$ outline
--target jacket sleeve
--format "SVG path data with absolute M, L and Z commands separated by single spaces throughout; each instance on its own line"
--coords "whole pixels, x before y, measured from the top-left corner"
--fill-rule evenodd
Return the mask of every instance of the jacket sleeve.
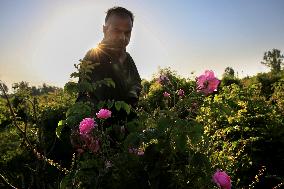
M 133 80 L 129 93 L 130 93 L 130 97 L 133 93 L 134 97 L 138 98 L 141 92 L 142 88 L 140 75 L 139 74 L 135 64 L 133 63 L 135 62 L 133 62 L 131 70 L 133 73 Z
M 128 94 L 128 103 L 129 103 L 134 106 L 136 106 L 139 99 L 140 94 L 142 89 L 141 80 L 141 79 L 136 66 L 133 60 L 132 59 L 130 66 L 130 70 L 132 77 L 132 79 Z

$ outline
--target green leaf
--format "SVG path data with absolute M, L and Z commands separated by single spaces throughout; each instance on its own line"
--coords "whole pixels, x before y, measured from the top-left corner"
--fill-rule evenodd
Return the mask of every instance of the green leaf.
M 121 102 L 122 101 L 118 101 L 116 102 L 115 103 L 115 107 L 118 112 L 120 110 L 122 105 Z
M 108 99 L 107 104 L 108 109 L 112 108 L 112 107 L 114 103 L 113 99 L 112 102 L 110 99 L 109 101 Z
M 179 151 L 183 152 L 185 149 L 187 145 L 187 138 L 185 134 L 183 133 L 178 133 L 180 134 L 176 136 L 176 146 Z
M 139 126 L 139 122 L 137 121 L 130 121 L 132 122 L 127 122 L 126 126 L 127 130 L 131 133 L 133 132 L 137 132 L 140 128 Z
M 122 106 L 123 104 L 122 108 L 128 113 L 126 114 L 130 114 L 130 109 L 131 109 L 130 105 L 124 102 L 123 102 Z
M 164 132 L 168 127 L 169 129 L 172 123 L 170 119 L 165 117 L 163 117 L 159 119 L 157 123 L 158 129 L 158 130 Z
M 66 120 L 67 125 L 72 127 L 79 123 L 83 118 L 91 116 L 92 110 L 92 106 L 88 104 L 81 102 L 77 102 L 69 108 L 66 114 L 67 119 Z
M 197 144 L 202 138 L 203 133 L 203 129 L 202 125 L 194 122 L 190 122 L 192 123 L 189 125 L 188 124 L 189 129 L 190 139 L 193 144 Z
M 93 91 L 93 87 L 91 83 L 85 80 L 82 80 L 79 84 L 78 82 L 78 87 L 81 93 L 82 92 L 87 92 L 85 91 L 89 92 L 92 92 Z
M 139 145 L 140 139 L 141 136 L 137 133 L 130 133 L 125 140 L 125 141 L 124 143 L 126 148 L 129 148 L 131 146 L 135 146 Z
M 58 123 L 58 125 L 56 129 L 56 135 L 59 139 L 60 138 L 62 130 L 63 129 L 65 125 L 65 121 L 64 120 L 60 120 Z

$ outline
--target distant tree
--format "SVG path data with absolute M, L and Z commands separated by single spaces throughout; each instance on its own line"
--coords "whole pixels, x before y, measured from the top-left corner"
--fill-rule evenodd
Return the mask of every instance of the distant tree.
M 283 59 L 284 57 L 280 50 L 276 49 L 272 49 L 271 51 L 268 51 L 264 53 L 263 61 L 261 63 L 265 65 L 271 69 L 271 72 L 277 73 L 281 71 L 281 67 L 283 64 Z
M 31 92 L 32 96 L 35 96 L 40 95 L 40 91 L 37 87 L 33 86 L 31 88 Z
M 227 77 L 234 78 L 235 76 L 235 72 L 233 68 L 231 67 L 226 67 L 224 72 L 223 77 Z
M 59 88 L 54 86 L 50 86 L 45 83 L 43 83 L 42 87 L 37 88 L 39 89 L 41 94 L 48 94 L 49 92 L 53 92 L 59 89 Z
M 226 86 L 228 86 L 234 83 L 235 84 L 240 85 L 240 80 L 235 76 L 235 72 L 233 68 L 231 67 L 226 67 L 224 72 L 222 76 L 221 84 L 220 85 L 221 87 Z
M 13 87 L 14 93 L 16 93 L 22 91 L 30 92 L 31 89 L 28 82 L 22 81 L 21 82 L 15 83 L 12 84 L 12 89 Z
M 33 96 L 41 95 L 46 94 L 48 94 L 50 92 L 56 92 L 54 91 L 59 90 L 59 88 L 54 86 L 50 86 L 45 83 L 44 82 L 42 86 L 35 87 L 37 86 L 29 86 L 29 83 L 24 81 L 22 81 L 18 83 L 14 83 L 12 86 L 14 93 L 22 92 L 24 91 Z

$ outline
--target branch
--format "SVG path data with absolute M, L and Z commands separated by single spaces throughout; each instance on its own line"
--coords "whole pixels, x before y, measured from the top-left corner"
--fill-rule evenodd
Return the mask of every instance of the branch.
M 0 174 L 1 181 L 2 179 L 4 183 L 11 188 L 16 189 L 18 189 L 16 187 L 9 183 L 7 179 L 0 173 Z
M 16 121 L 16 117 L 11 105 L 10 101 L 8 97 L 4 87 L 1 81 L 0 84 L 0 89 L 2 90 L 4 97 L 7 101 L 8 106 L 11 114 L 12 114 L 13 119 L 12 120 L 13 123 L 17 128 L 20 132 L 25 141 L 28 145 L 28 147 L 32 149 L 32 145 L 28 138 L 27 137 L 25 131 L 22 130 L 18 125 Z

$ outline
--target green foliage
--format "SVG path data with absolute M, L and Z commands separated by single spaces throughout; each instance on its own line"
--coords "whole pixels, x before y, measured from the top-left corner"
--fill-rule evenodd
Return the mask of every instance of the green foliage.
M 230 86 L 228 85 L 234 84 L 241 85 L 241 83 L 240 79 L 235 76 L 235 70 L 234 72 L 233 68 L 229 67 L 226 67 L 226 68 L 222 77 L 222 78 L 221 82 L 220 87 L 226 86 Z
M 261 91 L 261 95 L 265 96 L 267 99 L 270 98 L 273 93 L 274 88 L 273 87 L 274 83 L 278 82 L 283 76 L 283 73 L 279 72 L 280 73 L 274 73 L 271 72 L 267 73 L 261 73 L 257 74 L 257 81 L 262 84 Z
M 130 132 L 122 143 L 115 149 L 108 145 L 97 154 L 85 153 L 78 159 L 77 166 L 74 171 L 67 176 L 63 181 L 61 187 L 71 186 L 78 188 L 90 187 L 99 188 L 123 188 L 132 186 L 136 188 L 184 188 L 188 187 L 199 188 L 203 188 L 212 187 L 211 178 L 212 169 L 208 157 L 204 154 L 205 148 L 201 146 L 203 127 L 192 119 L 188 118 L 179 118 L 175 106 L 169 109 L 161 110 L 157 109 L 154 114 L 148 113 L 142 110 L 138 112 L 138 117 L 136 120 L 129 122 L 125 125 L 125 129 Z M 145 155 L 139 155 L 129 151 L 133 149 L 140 149 Z M 111 167 L 106 166 L 106 161 L 111 162 Z M 104 151 L 109 151 L 108 155 L 103 154 Z M 73 179 L 73 186 L 71 181 Z
M 147 84 L 143 85 L 143 87 L 142 91 L 146 91 L 149 93 L 142 94 L 139 102 L 142 107 L 147 111 L 153 111 L 158 108 L 163 109 L 168 106 L 174 106 L 179 99 L 178 95 L 177 94 L 177 90 L 182 89 L 187 93 L 189 94 L 195 91 L 196 86 L 195 82 L 184 78 L 182 78 L 175 73 L 169 68 L 164 68 L 166 69 L 160 69 L 157 75 Z M 160 84 L 157 80 L 161 75 L 166 76 L 169 80 L 169 82 L 163 85 Z M 166 100 L 163 96 L 164 91 L 165 92 L 169 92 L 171 96 L 170 100 Z M 147 89 L 144 88 L 146 87 Z
M 128 114 L 130 114 L 131 106 L 123 101 L 117 101 L 113 104 L 115 104 L 115 107 L 117 111 L 120 111 L 122 109 Z M 107 106 L 110 108 L 111 108 L 111 106 Z
M 271 99 L 272 103 L 276 103 L 276 105 L 279 109 L 279 110 L 282 114 L 283 116 L 284 114 L 284 79 L 282 78 L 279 82 L 275 83 L 274 84 L 274 93 L 272 95 Z
M 111 78 L 105 78 L 101 80 L 94 83 L 90 82 L 91 80 L 91 75 L 90 75 L 95 68 L 95 67 L 99 65 L 99 63 L 94 64 L 90 61 L 82 60 L 80 60 L 80 62 L 77 66 L 76 64 L 74 65 L 77 70 L 76 72 L 71 73 L 71 78 L 79 78 L 79 82 L 77 83 L 71 81 L 71 82 L 66 83 L 65 87 L 63 88 L 71 94 L 74 93 L 87 93 L 85 92 L 93 93 L 95 92 L 97 88 L 103 86 L 101 85 L 105 85 L 111 87 L 115 87 L 115 83 L 113 82 Z
M 223 91 L 213 97 L 207 97 L 201 108 L 197 119 L 204 125 L 205 133 L 210 139 L 210 151 L 212 154 L 211 159 L 214 163 L 216 167 L 220 167 L 227 170 L 233 177 L 238 178 L 235 182 L 237 187 L 245 186 L 249 184 L 261 166 L 267 166 L 267 175 L 283 175 L 281 168 L 283 165 L 283 152 L 282 148 L 274 143 L 283 143 L 284 138 L 279 136 L 284 132 L 283 117 L 277 111 L 277 109 L 268 102 L 261 94 L 261 85 L 254 85 L 247 88 L 242 88 L 234 84 L 223 88 Z
M 100 150 L 95 152 L 89 150 L 83 147 L 80 151 L 84 150 L 83 154 L 79 154 L 76 165 L 73 171 L 68 174 L 61 183 L 61 188 L 69 187 L 82 188 L 123 188 L 127 187 L 144 188 L 184 188 L 188 187 L 199 188 L 205 188 L 212 187 L 211 177 L 212 171 L 209 159 L 205 154 L 206 145 L 202 145 L 203 133 L 203 127 L 193 119 L 197 116 L 194 112 L 202 101 L 202 96 L 195 91 L 195 86 L 194 82 L 181 79 L 168 69 L 161 70 L 161 74 L 166 74 L 170 81 L 168 85 L 161 86 L 154 79 L 148 83 L 149 91 L 140 102 L 137 113 L 137 118 L 131 121 L 124 122 L 121 117 L 115 117 L 115 111 L 113 116 L 118 120 L 109 127 L 109 122 L 96 119 L 98 127 L 93 133 L 96 140 L 100 141 Z M 67 110 L 67 119 L 60 124 L 59 131 L 65 122 L 73 115 L 79 118 L 71 121 L 66 125 L 78 125 L 80 120 L 86 117 L 94 117 L 91 106 L 85 102 L 81 104 L 77 102 Z M 127 114 L 131 114 L 130 106 L 124 102 L 120 101 L 115 102 L 109 101 L 99 103 L 97 108 L 106 108 L 116 110 L 118 114 L 122 108 Z M 178 97 L 177 90 L 181 88 L 187 92 L 186 97 Z M 166 90 L 172 95 L 171 99 L 165 100 L 162 94 Z M 75 131 L 72 141 L 76 141 L 80 141 Z M 151 105 L 156 101 L 155 107 Z M 110 167 L 105 163 L 109 161 Z M 74 146 L 80 146 L 79 142 Z M 181 108 L 185 111 L 180 113 Z
M 0 96 L 0 129 L 4 129 L 7 125 L 11 124 L 11 120 L 8 107 L 7 106 L 6 101 L 2 98 Z
M 233 77 L 223 77 L 221 81 L 220 87 L 232 85 L 230 84 L 233 84 L 241 85 L 241 83 L 240 79 Z
M 37 150 L 47 156 L 57 160 L 58 152 L 54 152 L 60 148 L 60 153 L 64 154 L 65 149 L 68 149 L 68 146 L 62 142 L 56 141 L 55 130 L 58 120 L 63 119 L 68 106 L 76 99 L 60 90 L 43 95 L 32 97 L 30 92 L 24 88 L 21 88 L 9 97 L 13 109 L 16 114 L 16 122 L 18 126 L 25 131 L 27 136 Z M 11 121 L 11 112 L 8 109 L 6 100 L 1 99 L 1 104 L 0 108 L 4 108 L 4 112 L 1 111 L 0 115 L 5 115 L 10 121 L 8 122 L 1 119 L 2 126 L 0 132 L 2 144 L 1 142 L 1 168 L 0 173 L 3 175 L 14 185 L 21 188 L 28 188 L 49 187 L 54 188 L 60 175 L 57 170 L 36 157 L 26 146 L 23 138 L 19 137 L 19 132 Z M 4 106 L 1 105 L 3 101 Z
M 105 85 L 115 87 L 111 80 L 105 79 L 96 83 L 90 83 L 90 72 L 97 67 L 89 62 L 81 61 L 80 65 L 74 65 L 78 70 L 71 75 L 75 78 L 83 78 L 78 82 L 70 82 L 65 85 L 65 90 L 58 89 L 54 91 L 34 96 L 26 82 L 21 83 L 9 97 L 17 117 L 17 122 L 21 128 L 27 128 L 27 134 L 37 150 L 69 170 L 67 175 L 63 174 L 48 162 L 38 159 L 29 150 L 25 150 L 23 140 L 19 136 L 15 128 L 11 123 L 11 118 L 6 101 L 0 98 L 0 127 L 1 146 L 0 173 L 14 185 L 20 188 L 59 188 L 89 188 L 215 188 L 214 184 L 211 180 L 212 175 L 217 168 L 225 170 L 232 178 L 232 188 L 247 188 L 252 182 L 259 169 L 265 166 L 265 172 L 254 187 L 271 188 L 283 181 L 284 174 L 282 169 L 284 153 L 282 147 L 284 143 L 284 95 L 283 73 L 263 73 L 256 76 L 239 79 L 235 77 L 231 69 L 227 70 L 217 93 L 206 97 L 196 91 L 195 81 L 183 78 L 179 76 L 169 68 L 161 69 L 156 77 L 163 75 L 168 76 L 169 82 L 160 85 L 155 78 L 150 81 L 144 80 L 142 84 L 143 88 L 137 109 L 133 108 L 123 101 L 103 101 L 95 105 L 91 101 L 75 102 L 79 92 L 95 92 L 96 88 Z M 91 135 L 93 139 L 98 141 L 99 149 L 87 148 L 89 140 L 83 139 L 78 130 L 79 123 L 86 117 L 94 118 L 97 124 Z M 112 117 L 105 120 L 96 118 L 97 109 L 106 108 L 112 111 Z M 184 89 L 185 96 L 178 96 L 177 89 Z M 165 91 L 171 95 L 168 99 L 162 95 Z M 73 160 L 72 153 L 76 153 Z M 70 168 L 72 161 L 74 166 Z
M 142 79 L 141 83 L 142 87 L 141 96 L 146 96 L 149 92 L 151 84 L 150 82 L 145 79 Z

